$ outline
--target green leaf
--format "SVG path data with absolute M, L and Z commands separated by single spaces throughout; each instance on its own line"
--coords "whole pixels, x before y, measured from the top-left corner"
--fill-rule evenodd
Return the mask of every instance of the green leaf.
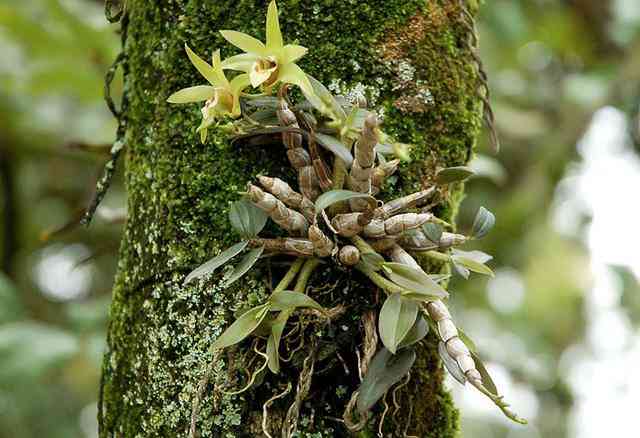
M 268 304 L 263 304 L 265 305 L 258 306 L 249 310 L 239 317 L 231 326 L 226 329 L 214 343 L 212 347 L 214 349 L 222 349 L 240 342 L 248 336 L 257 328 L 268 313 Z
M 336 100 L 332 94 L 323 84 L 313 77 L 309 75 L 307 75 L 313 91 L 314 95 L 309 95 L 305 92 L 305 96 L 316 109 L 322 113 L 329 113 L 335 120 L 342 121 L 346 119 L 346 114 L 340 103 Z
M 280 370 L 279 359 L 279 345 L 286 323 L 293 310 L 289 309 L 279 313 L 278 317 L 273 322 L 271 328 L 271 333 L 267 341 L 268 368 L 276 375 Z
M 420 341 L 427 335 L 429 330 L 429 326 L 422 315 L 418 315 L 418 316 L 414 324 L 405 337 L 399 345 L 398 348 L 404 348 L 414 344 Z
M 451 250 L 452 256 L 459 256 L 468 259 L 476 261 L 478 263 L 484 264 L 494 258 L 490 255 L 478 250 L 469 251 L 465 251 L 454 248 Z
M 396 355 L 392 355 L 387 349 L 382 348 L 374 357 L 362 382 L 358 390 L 357 407 L 358 411 L 363 414 L 370 410 L 373 406 L 389 389 L 403 378 L 410 370 L 416 358 L 415 350 L 409 349 L 405 350 Z
M 442 226 L 438 224 L 430 222 L 426 222 L 428 223 L 423 224 L 422 229 L 426 237 L 432 242 L 437 245 L 440 241 L 443 231 Z
M 456 255 L 450 256 L 454 263 L 460 265 L 469 270 L 480 274 L 487 275 L 493 277 L 495 276 L 492 270 L 487 266 L 472 259 Z
M 380 337 L 383 343 L 388 350 L 395 354 L 397 347 L 411 329 L 416 319 L 418 311 L 418 304 L 412 300 L 405 298 L 399 293 L 392 293 L 385 301 L 379 315 L 379 329 Z
M 364 265 L 366 270 L 375 272 L 380 270 L 385 262 L 384 258 L 376 252 L 369 252 L 361 254 L 360 263 Z
M 477 354 L 472 351 L 471 355 L 474 361 L 476 368 L 480 374 L 485 388 L 495 395 L 497 396 L 499 393 L 495 384 L 495 383 L 488 372 L 484 364 Z
M 316 213 L 318 213 L 335 203 L 357 198 L 365 198 L 373 208 L 377 202 L 374 197 L 365 193 L 356 192 L 347 190 L 331 190 L 320 195 L 315 202 Z
M 493 227 L 495 223 L 495 216 L 488 210 L 484 207 L 480 207 L 476 216 L 473 223 L 472 230 L 472 237 L 477 238 L 481 238 L 485 236 Z
M 326 149 L 333 153 L 337 157 L 341 159 L 346 163 L 347 167 L 350 167 L 353 161 L 353 157 L 348 147 L 338 139 L 336 137 L 321 133 L 315 133 L 315 137 L 318 143 Z
M 448 184 L 456 182 L 460 182 L 465 180 L 475 173 L 471 168 L 464 166 L 458 166 L 456 167 L 452 167 L 446 168 L 441 170 L 436 173 L 436 182 L 439 184 Z
M 302 307 L 312 308 L 322 310 L 322 306 L 313 299 L 304 293 L 293 291 L 285 291 L 287 290 L 273 293 L 269 299 L 270 307 L 272 311 L 277 311 L 297 308 Z
M 477 348 L 475 344 L 471 338 L 462 330 L 458 327 L 458 336 L 471 352 L 476 352 Z
M 257 236 L 264 227 L 267 221 L 268 216 L 265 212 L 248 201 L 243 199 L 235 202 L 232 205 L 229 214 L 229 218 L 232 226 L 243 238 L 249 238 Z
M 468 280 L 470 275 L 470 271 L 467 268 L 460 264 L 454 261 L 453 263 L 453 267 L 456 272 L 466 280 Z
M 245 255 L 238 265 L 234 267 L 234 270 L 226 281 L 225 286 L 228 286 L 240 278 L 249 271 L 258 260 L 264 250 L 264 246 L 261 246 L 250 251 Z
M 182 89 L 172 94 L 167 100 L 167 102 L 172 103 L 186 103 L 199 102 L 204 101 L 210 99 L 214 96 L 215 92 L 215 88 L 211 86 L 200 85 Z
M 196 279 L 204 276 L 210 274 L 233 258 L 245 249 L 248 243 L 247 241 L 242 241 L 227 249 L 217 256 L 211 259 L 194 270 L 185 278 L 183 285 L 185 285 Z
M 413 295 L 424 296 L 426 300 L 427 298 L 439 299 L 448 297 L 448 292 L 421 270 L 399 263 L 387 262 L 383 264 L 383 268 L 389 279 L 400 286 Z
M 444 342 L 440 341 L 438 345 L 438 352 L 441 359 L 450 374 L 460 383 L 464 385 L 466 381 L 466 377 L 455 360 L 451 356 L 447 350 Z

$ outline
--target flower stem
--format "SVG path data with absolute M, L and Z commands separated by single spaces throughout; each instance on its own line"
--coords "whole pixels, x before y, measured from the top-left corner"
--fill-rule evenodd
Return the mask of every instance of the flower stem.
M 309 279 L 311 275 L 315 269 L 320 263 L 320 258 L 312 258 L 306 260 L 299 275 L 295 286 L 294 291 L 304 293 Z
M 393 293 L 397 292 L 401 293 L 405 290 L 376 272 L 370 270 L 365 268 L 360 262 L 356 267 L 359 270 L 365 275 L 376 285 L 381 288 L 387 293 Z
M 287 288 L 293 280 L 300 270 L 304 263 L 305 259 L 301 257 L 298 257 L 291 266 L 285 275 L 280 281 L 276 287 L 273 292 L 279 292 L 287 289 Z
M 441 253 L 437 251 L 427 251 L 423 253 L 424 255 L 431 258 L 442 262 L 447 263 L 450 261 L 450 257 L 448 255 Z

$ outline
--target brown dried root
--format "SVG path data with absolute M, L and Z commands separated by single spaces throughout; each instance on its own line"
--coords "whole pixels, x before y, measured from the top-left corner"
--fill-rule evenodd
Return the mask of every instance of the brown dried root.
M 362 430 L 366 425 L 368 421 L 370 415 L 369 411 L 363 415 L 360 415 L 355 408 L 357 400 L 358 395 L 358 391 L 354 391 L 343 413 L 343 420 L 345 425 L 350 432 L 357 432 Z M 358 420 L 354 423 L 354 413 L 359 416 Z
M 291 382 L 288 382 L 285 390 L 281 393 L 273 396 L 263 404 L 263 410 L 262 429 L 263 433 L 269 438 L 273 438 L 268 429 L 268 409 L 271 404 L 276 400 L 281 398 L 287 395 L 291 391 L 292 387 Z
M 242 393 L 246 391 L 252 387 L 255 381 L 256 377 L 266 369 L 269 360 L 267 354 L 262 352 L 257 349 L 257 342 L 253 349 L 255 353 L 264 358 L 264 362 L 257 370 L 252 373 L 248 383 L 242 388 L 238 390 L 234 391 L 226 391 L 222 390 L 222 392 L 227 395 L 237 395 Z
M 309 354 L 305 359 L 303 363 L 303 368 L 299 377 L 295 400 L 288 409 L 283 425 L 282 434 L 282 438 L 291 438 L 297 429 L 297 424 L 301 407 L 309 392 L 312 380 L 316 358 L 317 348 L 314 344 L 310 350 Z
M 378 341 L 378 337 L 376 325 L 376 314 L 372 309 L 365 312 L 362 318 L 365 334 L 364 338 L 363 353 L 362 359 L 359 364 L 359 373 L 360 381 L 362 381 L 363 377 L 367 373 L 369 365 L 376 352 Z

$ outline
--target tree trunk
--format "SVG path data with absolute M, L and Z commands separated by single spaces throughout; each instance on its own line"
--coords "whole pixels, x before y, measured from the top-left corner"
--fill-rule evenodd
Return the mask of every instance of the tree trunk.
M 132 0 L 126 2 L 128 26 L 125 48 L 126 137 L 125 175 L 128 194 L 128 218 L 120 252 L 119 270 L 115 283 L 103 377 L 100 437 L 163 437 L 186 436 L 197 386 L 211 360 L 210 345 L 234 318 L 233 311 L 262 302 L 268 293 L 269 281 L 277 282 L 284 270 L 276 266 L 259 270 L 231 288 L 221 289 L 216 278 L 187 287 L 181 286 L 186 273 L 238 240 L 228 225 L 227 209 L 249 180 L 260 174 L 293 178 L 282 147 L 231 146 L 223 129 L 210 131 L 208 142 L 202 146 L 195 131 L 201 115 L 196 105 L 173 106 L 164 102 L 173 91 L 203 82 L 189 62 L 183 48 L 185 42 L 204 58 L 219 46 L 225 56 L 235 53 L 217 32 L 222 28 L 243 31 L 263 39 L 267 1 L 239 0 L 149 2 Z M 304 70 L 325 84 L 345 88 L 364 87 L 371 96 L 370 106 L 384 111 L 384 129 L 399 140 L 414 145 L 411 162 L 400 167 L 397 181 L 383 192 L 384 199 L 415 190 L 436 164 L 444 166 L 463 165 L 470 158 L 481 121 L 477 71 L 468 44 L 468 34 L 459 0 L 340 0 L 279 0 L 280 18 L 285 41 L 308 46 L 309 52 L 299 63 Z M 311 389 L 300 409 L 299 436 L 328 437 L 351 436 L 339 420 L 358 382 L 356 353 L 363 337 L 360 312 L 376 298 L 366 280 L 355 273 L 318 270 L 311 279 L 311 287 L 342 295 L 348 314 L 320 330 L 300 348 L 306 357 L 318 345 Z M 225 353 L 203 395 L 197 430 L 202 437 L 262 437 L 263 403 L 292 383 L 292 392 L 270 404 L 266 424 L 273 436 L 281 436 L 281 420 L 295 397 L 302 359 L 286 363 L 280 375 L 261 374 L 251 389 L 237 396 L 222 394 L 247 382 L 237 363 L 255 371 L 262 359 L 251 352 L 246 343 Z M 387 436 L 455 437 L 458 429 L 458 414 L 442 385 L 443 373 L 433 338 L 420 347 L 410 382 L 396 393 L 401 409 L 395 410 L 390 393 L 386 401 L 391 406 L 384 423 Z M 437 211 L 445 219 L 453 217 L 462 193 L 459 187 Z M 379 403 L 368 427 L 360 436 L 375 436 L 384 405 Z

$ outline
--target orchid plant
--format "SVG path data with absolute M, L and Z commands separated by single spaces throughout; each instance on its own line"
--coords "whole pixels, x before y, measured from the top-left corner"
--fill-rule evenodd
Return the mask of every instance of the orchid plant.
M 468 382 L 496 404 L 508 418 L 520 423 L 527 422 L 509 409 L 476 352 L 473 342 L 456 326 L 445 304 L 449 294 L 441 283 L 449 277 L 440 273 L 427 274 L 414 257 L 418 254 L 452 266 L 466 280 L 473 273 L 494 276 L 487 263 L 492 257 L 480 251 L 463 251 L 456 247 L 484 236 L 493 226 L 496 217 L 481 207 L 469 235 L 454 234 L 450 224 L 435 216 L 434 209 L 450 195 L 449 185 L 464 182 L 474 171 L 464 166 L 435 169 L 422 180 L 422 190 L 393 200 L 384 199 L 383 185 L 394 176 L 402 160 L 409 160 L 409 145 L 398 143 L 382 131 L 377 113 L 367 108 L 366 98 L 352 102 L 342 96 L 334 96 L 322 83 L 305 73 L 295 62 L 307 54 L 307 48 L 293 44 L 284 44 L 275 0 L 269 4 L 266 22 L 266 43 L 236 30 L 219 31 L 227 41 L 246 52 L 221 61 L 219 49 L 213 53 L 211 66 L 185 45 L 188 58 L 210 85 L 198 85 L 180 90 L 167 98 L 170 103 L 203 102 L 201 124 L 197 129 L 204 143 L 209 126 L 223 117 L 233 118 L 234 141 L 254 144 L 278 144 L 285 147 L 288 160 L 297 175 L 297 188 L 276 177 L 258 176 L 259 185 L 249 184 L 243 198 L 232 205 L 228 219 L 242 240 L 194 270 L 185 278 L 185 284 L 208 277 L 246 251 L 224 280 L 225 287 L 240 279 L 265 257 L 277 257 L 292 263 L 265 303 L 247 310 L 218 337 L 211 350 L 216 352 L 254 337 L 254 351 L 264 358 L 264 364 L 252 374 L 248 384 L 235 394 L 248 390 L 266 367 L 279 374 L 282 360 L 289 362 L 279 350 L 290 348 L 281 341 L 291 336 L 285 329 L 290 318 L 299 312 L 328 323 L 343 311 L 343 305 L 327 310 L 306 293 L 309 277 L 320 264 L 336 264 L 341 270 L 356 269 L 374 285 L 387 296 L 368 335 L 373 346 L 367 359 L 372 365 L 360 367 L 362 383 L 352 396 L 360 416 L 366 420 L 377 403 L 410 372 L 416 357 L 415 347 L 432 329 L 438 339 L 438 352 L 449 373 L 462 384 Z M 289 84 L 298 87 L 306 99 L 294 104 L 288 95 Z M 281 229 L 279 235 L 262 234 L 269 218 Z M 344 419 L 351 418 L 352 402 L 346 407 Z M 240 71 L 229 81 L 225 70 Z M 244 93 L 250 87 L 262 90 L 256 94 Z M 311 322 L 303 317 L 299 321 L 300 328 Z M 265 354 L 256 349 L 264 341 Z M 271 94 L 278 87 L 277 96 Z

